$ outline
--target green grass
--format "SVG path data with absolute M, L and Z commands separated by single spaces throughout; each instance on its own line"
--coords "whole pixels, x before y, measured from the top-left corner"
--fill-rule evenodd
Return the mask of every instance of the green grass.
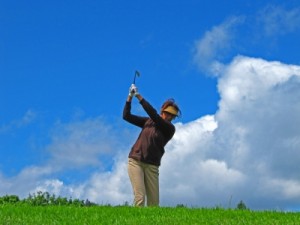
M 229 209 L 209 209 L 187 208 L 168 208 L 164 207 L 158 208 L 138 208 L 122 206 L 118 207 L 104 206 L 83 207 L 67 206 L 31 206 L 24 204 L 20 204 L 14 205 L 9 204 L 0 206 L 0 225 L 42 225 L 47 224 L 68 225 L 66 224 L 75 225 L 93 225 L 97 224 L 110 225 L 136 225 L 151 225 L 160 224 L 164 225 L 183 224 L 196 224 L 233 225 L 237 224 L 242 225 L 296 225 L 300 224 L 300 213 L 264 211 L 237 210 Z

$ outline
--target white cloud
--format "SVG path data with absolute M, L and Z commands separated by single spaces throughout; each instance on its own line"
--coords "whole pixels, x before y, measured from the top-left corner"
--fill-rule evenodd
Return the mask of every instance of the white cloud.
M 51 180 L 45 180 L 41 182 L 39 182 L 35 188 L 31 191 L 29 192 L 32 194 L 39 192 L 47 192 L 51 193 L 55 195 L 60 195 L 64 192 L 62 190 L 64 183 L 62 181 L 55 179 Z
M 258 23 L 261 24 L 265 35 L 268 36 L 273 36 L 284 35 L 288 33 L 294 32 L 296 30 L 300 28 L 300 8 L 295 8 L 288 10 L 280 6 L 270 5 L 261 10 L 258 15 Z
M 300 169 L 298 148 L 299 150 L 299 142 L 295 141 L 300 137 L 298 126 L 299 122 L 300 105 L 297 100 L 300 96 L 300 66 L 288 65 L 278 62 L 269 62 L 264 60 L 244 57 L 237 57 L 227 68 L 226 72 L 220 80 L 218 86 L 221 97 L 220 108 L 216 115 L 219 127 L 215 134 L 215 147 L 219 152 L 216 156 L 222 159 L 226 159 L 228 165 L 247 175 L 252 184 L 258 183 L 254 190 L 257 189 L 257 196 L 253 196 L 250 201 L 255 202 L 258 206 L 260 202 L 268 202 L 270 208 L 276 204 L 286 205 L 290 202 L 300 198 L 300 195 L 290 198 L 286 198 L 281 202 L 272 203 L 272 198 L 276 198 L 276 194 L 267 197 L 260 192 L 260 188 L 264 186 L 270 180 L 284 180 L 286 179 L 295 184 L 299 183 L 299 177 L 296 171 Z
M 26 126 L 30 124 L 36 119 L 37 113 L 32 110 L 28 110 L 23 116 L 22 118 L 14 120 L 7 124 L 1 125 L 0 128 L 0 133 L 6 133 L 10 132 L 15 129 L 19 129 Z
M 220 59 L 222 59 L 227 51 L 232 48 L 232 45 L 235 38 L 235 30 L 237 26 L 243 22 L 244 18 L 242 17 L 232 17 L 227 20 L 218 26 L 213 27 L 211 30 L 206 32 L 203 37 L 195 43 L 195 49 L 194 60 L 198 66 L 201 71 L 204 71 L 214 75 L 218 75 L 223 69 L 222 63 L 220 63 Z
M 97 117 L 98 118 L 88 119 L 81 121 L 74 121 L 70 123 L 57 123 L 51 133 L 51 143 L 44 149 L 49 160 L 44 160 L 42 165 L 36 166 L 29 166 L 22 169 L 16 176 L 10 177 L 6 177 L 0 174 L 0 194 L 16 194 L 23 198 L 28 196 L 29 193 L 34 193 L 38 191 L 47 191 L 54 194 L 64 196 L 90 200 L 114 204 L 113 199 L 119 196 L 122 189 L 118 183 L 119 177 L 125 173 L 124 164 L 127 160 L 127 152 L 129 145 L 137 135 L 135 131 L 122 130 L 122 132 L 115 127 L 107 124 L 103 118 Z M 125 145 L 126 151 L 122 158 L 123 162 L 119 163 L 118 155 L 122 153 Z M 85 178 L 77 178 L 84 169 L 90 172 L 84 172 Z M 69 173 L 66 177 L 71 177 L 67 184 L 64 180 L 65 176 L 64 173 Z M 128 185 L 122 188 L 130 190 Z M 126 181 L 122 180 L 121 184 L 126 184 Z M 126 180 L 128 176 L 123 176 Z M 104 180 L 109 178 L 109 182 Z M 111 197 L 112 202 L 108 201 Z M 130 197 L 131 193 L 126 195 Z M 129 199 L 125 198 L 124 202 Z
M 87 119 L 83 121 L 79 121 L 68 124 L 64 124 L 58 123 L 52 131 L 52 142 L 50 146 L 48 146 L 47 150 L 50 154 L 51 159 L 49 163 L 57 168 L 64 169 L 76 169 L 87 166 L 102 167 L 109 166 L 112 162 L 112 156 L 117 152 L 120 147 L 121 143 L 118 143 L 117 133 L 115 128 L 104 122 L 103 118 L 95 118 L 93 119 Z
M 54 179 L 48 179 L 40 180 L 34 188 L 29 193 L 35 193 L 39 191 L 53 193 L 58 196 L 71 196 L 74 198 L 83 199 L 83 200 L 87 199 L 93 202 L 96 202 L 100 204 L 109 204 L 118 205 L 123 204 L 126 202 L 132 202 L 132 192 L 130 184 L 127 173 L 127 154 L 123 154 L 126 152 L 120 152 L 116 154 L 114 167 L 109 171 L 98 172 L 94 172 L 83 182 L 79 184 L 65 184 L 62 180 Z
M 123 204 L 126 202 L 132 202 L 132 192 L 130 184 L 127 173 L 127 154 L 121 154 L 122 156 L 115 163 L 113 171 L 109 172 L 101 173 L 97 173 L 93 174 L 89 181 L 87 183 L 85 189 L 85 196 L 94 202 L 97 202 L 103 204 L 112 204 L 114 205 Z
M 28 194 L 32 192 L 31 190 L 35 189 L 36 186 L 42 181 L 46 179 L 45 177 L 47 177 L 53 173 L 52 169 L 50 167 L 44 166 L 39 167 L 35 166 L 30 166 L 28 167 L 23 169 L 20 173 L 13 177 L 5 177 L 4 175 L 0 175 L 0 181 L 1 185 L 0 188 L 0 192 L 2 195 L 9 194 L 16 194 L 20 197 L 23 198 L 28 196 Z
M 265 191 L 264 193 L 269 195 L 271 194 L 275 199 L 284 200 L 292 200 L 293 198 L 298 199 L 299 199 L 300 193 L 300 181 L 298 180 L 292 180 L 281 178 L 282 179 L 274 178 L 269 178 L 271 179 L 266 179 L 266 181 L 262 187 Z
M 297 131 L 298 116 L 300 112 L 300 106 L 297 99 L 300 94 L 298 90 L 300 83 L 300 66 L 287 65 L 277 62 L 268 62 L 263 60 L 243 57 L 237 57 L 229 67 L 228 72 L 219 82 L 219 91 L 222 97 L 220 103 L 220 110 L 217 112 L 216 117 L 220 125 L 218 132 L 224 132 L 227 138 L 229 131 L 229 136 L 242 140 L 242 146 L 235 141 L 233 143 L 248 154 L 246 158 L 248 161 L 250 156 L 254 161 L 262 163 L 270 157 L 272 161 L 268 162 L 269 168 L 273 173 L 277 170 L 276 167 L 285 163 L 281 160 L 286 157 L 288 153 L 293 154 L 297 154 L 297 152 L 290 153 L 291 148 L 287 149 L 286 143 L 292 143 L 293 150 L 298 143 L 293 140 L 299 135 Z M 233 95 L 227 95 L 228 90 L 237 88 L 237 92 Z M 289 167 L 299 168 L 296 164 L 289 162 Z M 262 159 L 256 159 L 256 155 L 264 156 Z M 230 142 L 232 138 L 228 138 L 226 142 Z M 243 161 L 238 163 L 245 165 Z
M 194 62 L 201 72 L 209 75 L 216 76 L 221 75 L 226 68 L 225 63 L 228 63 L 228 59 L 231 60 L 233 56 L 240 54 L 246 55 L 250 54 L 251 55 L 256 54 L 262 49 L 270 53 L 277 49 L 277 41 L 279 37 L 295 32 L 300 30 L 300 7 L 288 9 L 281 6 L 271 4 L 252 15 L 247 15 L 233 16 L 227 19 L 222 23 L 205 32 L 201 38 L 194 43 L 194 53 L 193 58 Z M 230 89 L 228 95 L 235 91 L 234 89 Z M 253 51 L 254 48 L 257 51 Z

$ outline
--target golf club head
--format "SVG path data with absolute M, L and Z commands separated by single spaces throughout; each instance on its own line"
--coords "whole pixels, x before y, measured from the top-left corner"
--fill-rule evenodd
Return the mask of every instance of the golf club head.
M 137 75 L 139 78 L 140 75 L 139 70 L 138 72 L 136 69 L 134 77 L 133 84 L 135 84 L 135 81 Z
M 140 75 L 139 71 L 136 70 L 135 73 L 135 75 L 139 77 Z

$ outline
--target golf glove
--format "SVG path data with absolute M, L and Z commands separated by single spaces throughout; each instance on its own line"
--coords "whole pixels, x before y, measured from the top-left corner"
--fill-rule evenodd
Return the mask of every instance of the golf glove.
M 129 89 L 129 96 L 132 97 L 134 96 L 133 87 L 134 84 L 132 84 Z
M 134 85 L 136 84 L 132 84 L 130 88 L 130 91 L 129 91 L 131 98 L 134 94 L 134 96 L 138 95 L 138 88 Z

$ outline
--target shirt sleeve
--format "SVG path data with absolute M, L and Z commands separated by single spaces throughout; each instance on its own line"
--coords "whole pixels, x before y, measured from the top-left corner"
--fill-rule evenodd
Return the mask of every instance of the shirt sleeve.
M 171 137 L 174 135 L 175 131 L 175 126 L 170 122 L 162 118 L 152 106 L 150 103 L 143 98 L 140 102 L 140 103 L 146 112 L 153 121 L 157 124 L 159 129 L 166 135 L 170 137 Z
M 131 102 L 126 101 L 123 111 L 123 119 L 128 122 L 132 124 L 142 128 L 147 120 L 149 118 L 145 117 L 138 116 L 131 114 Z

